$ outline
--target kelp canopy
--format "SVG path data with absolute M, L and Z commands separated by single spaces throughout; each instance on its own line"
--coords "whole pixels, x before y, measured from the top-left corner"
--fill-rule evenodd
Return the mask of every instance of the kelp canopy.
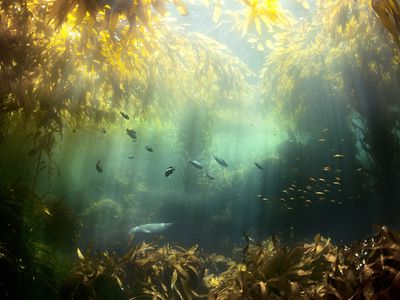
M 22 286 L 33 298 L 112 299 L 148 298 L 153 299 L 387 299 L 399 297 L 399 235 L 382 225 L 373 238 L 345 246 L 317 235 L 312 242 L 282 241 L 266 227 L 274 222 L 288 227 L 293 220 L 308 230 L 308 221 L 316 217 L 324 220 L 316 230 L 332 232 L 331 215 L 340 215 L 346 222 L 338 231 L 345 236 L 352 230 L 348 224 L 371 223 L 354 217 L 358 211 L 370 211 L 361 216 L 378 216 L 374 208 L 379 208 L 381 221 L 397 226 L 400 169 L 399 60 L 400 7 L 396 0 L 316 1 L 245 0 L 229 3 L 221 1 L 149 0 L 0 0 L 0 170 L 4 175 L 0 182 L 0 295 L 6 298 L 18 297 Z M 127 241 L 131 226 L 163 220 L 176 222 L 176 236 L 186 242 L 207 242 L 231 257 L 209 253 L 197 245 L 185 247 L 167 243 Z M 206 11 L 213 28 L 198 32 L 184 22 L 191 17 L 191 9 Z M 231 40 L 237 41 L 261 60 L 249 59 L 235 51 Z M 39 186 L 38 181 L 55 182 L 55 188 Z M 165 168 L 171 169 L 177 170 L 171 178 L 164 177 Z M 139 144 L 135 129 L 142 140 L 151 141 L 151 145 Z M 247 228 L 260 238 L 249 238 Z M 48 179 L 38 176 L 48 169 Z M 226 35 L 218 38 L 218 29 Z
M 73 125 L 85 121 L 114 121 L 119 109 L 138 116 L 148 112 L 148 118 L 155 118 L 159 115 L 171 113 L 176 104 L 171 99 L 179 99 L 183 104 L 193 99 L 206 105 L 217 101 L 231 101 L 245 91 L 245 77 L 250 73 L 239 60 L 225 51 L 225 47 L 199 34 L 186 32 L 177 25 L 172 24 L 164 19 L 166 1 L 138 1 L 134 3 L 130 1 L 16 1 L 1 1 L 1 108 L 2 124 L 7 125 L 11 119 L 21 116 L 36 128 L 34 154 L 44 150 L 49 155 L 54 144 L 54 133 L 61 133 L 65 124 Z M 183 3 L 175 1 L 175 6 L 183 14 L 187 12 Z
M 329 147 L 336 151 L 342 151 L 350 157 L 364 157 L 365 168 L 375 177 L 377 190 L 381 193 L 386 219 L 396 218 L 390 214 L 398 194 L 396 183 L 399 179 L 399 157 L 400 143 L 398 134 L 399 128 L 399 104 L 397 95 L 399 91 L 399 60 L 400 56 L 398 39 L 400 26 L 399 19 L 399 6 L 397 1 L 316 1 L 316 6 L 304 20 L 299 20 L 289 29 L 274 35 L 274 41 L 261 74 L 265 93 L 270 95 L 275 109 L 287 125 L 299 135 L 315 141 L 321 138 L 321 132 L 326 128 L 336 128 L 337 132 L 329 134 Z

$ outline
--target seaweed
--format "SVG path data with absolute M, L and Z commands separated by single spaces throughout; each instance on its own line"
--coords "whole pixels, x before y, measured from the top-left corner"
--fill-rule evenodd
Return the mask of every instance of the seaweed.
M 229 260 L 225 261 L 228 269 L 217 276 L 213 275 L 208 278 L 211 299 L 354 299 L 397 299 L 399 295 L 399 263 L 400 257 L 399 249 L 400 235 L 383 226 L 378 231 L 374 237 L 341 249 L 332 245 L 331 241 L 316 234 L 313 243 L 302 243 L 289 248 L 281 246 L 275 236 L 258 245 L 250 245 L 246 254 L 246 260 L 244 264 L 237 264 Z
M 132 240 L 126 251 L 120 253 L 112 251 L 99 251 L 90 246 L 84 251 L 65 241 L 59 241 L 48 228 L 46 235 L 39 234 L 47 227 L 70 238 L 76 234 L 72 215 L 56 201 L 49 202 L 37 196 L 26 187 L 17 185 L 2 188 L 1 213 L 9 217 L 2 219 L 10 225 L 1 227 L 10 229 L 1 232 L 0 255 L 0 292 L 4 299 L 20 297 L 19 287 L 24 286 L 24 293 L 29 292 L 32 299 L 132 299 L 280 299 L 397 299 L 400 295 L 400 234 L 389 229 L 385 226 L 380 226 L 372 237 L 347 245 L 335 246 L 330 239 L 317 234 L 312 241 L 286 245 L 284 240 L 275 235 L 263 241 L 256 242 L 248 237 L 243 248 L 231 248 L 237 254 L 230 258 L 217 254 L 208 254 L 198 250 L 197 244 L 188 249 L 177 245 L 148 243 L 144 242 L 137 244 Z M 53 217 L 61 218 L 64 213 L 71 216 L 62 221 L 52 222 Z M 17 243 L 15 237 L 21 237 Z
M 0 294 L 3 299 L 25 298 L 27 294 L 33 299 L 39 298 L 44 299 L 54 299 L 58 293 L 58 289 L 67 274 L 70 267 L 68 257 L 75 238 L 76 221 L 69 211 L 58 202 L 39 197 L 24 184 L 17 182 L 11 185 L 0 187 L 0 266 Z
M 139 297 L 157 299 L 192 299 L 200 296 L 196 290 L 201 284 L 203 272 L 203 260 L 195 254 L 197 245 L 187 250 L 178 246 L 158 246 L 143 242 L 137 245 L 131 245 L 130 249 L 122 256 L 106 251 L 95 254 L 89 246 L 84 255 L 78 247 L 77 252 L 79 261 L 72 271 L 70 278 L 64 286 L 62 296 L 67 299 L 127 299 L 131 297 Z

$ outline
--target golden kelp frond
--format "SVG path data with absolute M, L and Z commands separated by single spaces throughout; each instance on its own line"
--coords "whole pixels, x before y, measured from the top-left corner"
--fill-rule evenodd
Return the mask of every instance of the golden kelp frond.
M 348 99 L 353 105 L 356 98 L 351 96 L 351 86 L 349 70 L 362 74 L 365 79 L 369 76 L 376 81 L 372 86 L 388 85 L 390 80 L 387 73 L 394 75 L 398 69 L 397 58 L 399 54 L 394 46 L 389 33 L 382 32 L 380 21 L 376 17 L 368 1 L 346 1 L 331 0 L 327 1 L 316 1 L 316 10 L 309 10 L 314 14 L 308 19 L 300 20 L 287 30 L 274 35 L 275 42 L 273 50 L 267 58 L 261 74 L 266 94 L 273 102 L 277 111 L 286 115 L 285 121 L 293 128 L 295 123 L 299 124 L 312 109 L 307 105 L 307 101 L 316 100 L 315 90 L 309 83 L 323 80 L 327 95 L 320 96 L 325 99 L 339 96 L 344 100 Z M 383 88 L 379 94 L 385 93 Z
M 145 288 L 145 293 L 151 295 L 162 295 L 166 299 L 174 298 L 191 299 L 199 295 L 197 290 L 200 285 L 204 270 L 203 267 L 203 261 L 196 253 L 197 247 L 196 245 L 187 250 L 180 247 L 167 245 L 151 251 L 144 253 L 135 262 L 141 269 L 145 277 L 145 282 L 147 282 L 147 288 Z
M 329 240 L 322 238 L 318 234 L 313 244 L 301 244 L 288 248 L 280 246 L 275 236 L 259 245 L 250 244 L 246 252 L 244 264 L 231 265 L 228 270 L 218 276 L 219 284 L 210 292 L 215 294 L 217 299 L 228 299 L 233 294 L 245 298 L 252 296 L 258 299 L 277 299 L 281 297 L 289 295 L 295 299 L 299 299 L 305 295 L 311 296 L 317 285 L 324 285 L 318 280 L 327 276 L 331 271 L 336 260 L 330 257 L 336 257 L 337 250 L 332 245 Z M 323 296 L 322 290 L 318 296 Z
M 50 15 L 58 27 L 66 21 L 69 14 L 74 13 L 75 17 L 75 23 L 78 25 L 86 19 L 92 23 L 99 23 L 99 27 L 108 28 L 112 35 L 120 18 L 121 17 L 129 22 L 129 33 L 136 32 L 141 26 L 150 27 L 152 21 L 155 17 L 154 11 L 163 16 L 167 12 L 166 7 L 169 2 L 172 2 L 180 13 L 185 16 L 188 12 L 185 3 L 181 0 L 175 0 L 171 1 L 163 0 L 131 0 L 113 1 L 109 0 L 103 1 L 81 0 L 55 0 L 51 10 Z
M 399 38 L 400 32 L 400 8 L 399 4 L 397 0 L 371 0 L 372 7 L 375 11 L 380 19 L 382 24 L 390 33 L 393 37 L 397 45 L 400 47 L 400 42 Z
M 10 5 L 2 11 L 0 31 L 1 51 L 0 93 L 2 97 L 0 112 L 2 118 L 19 115 L 32 122 L 37 131 L 33 136 L 34 140 L 32 155 L 39 156 L 43 152 L 49 155 L 56 141 L 55 136 L 62 133 L 64 125 L 68 123 L 73 126 L 82 121 L 115 121 L 119 110 L 127 111 L 131 115 L 139 116 L 149 112 L 148 117 L 158 119 L 165 113 L 179 113 L 179 105 L 191 101 L 208 104 L 240 99 L 247 87 L 246 78 L 250 73 L 246 66 L 230 53 L 225 47 L 209 38 L 198 34 L 188 34 L 173 24 L 160 20 L 153 22 L 152 31 L 143 25 L 135 30 L 135 37 L 124 39 L 131 28 L 121 20 L 112 30 L 113 34 L 101 29 L 101 25 L 93 23 L 90 18 L 83 19 L 80 26 L 75 25 L 78 17 L 76 9 L 70 12 L 56 31 L 47 22 L 49 7 L 37 0 L 25 6 L 16 4 Z
M 99 295 L 106 295 L 111 299 L 117 296 L 130 298 L 149 297 L 156 299 L 191 299 L 204 298 L 221 300 L 236 299 L 354 299 L 398 299 L 400 295 L 399 273 L 400 269 L 400 235 L 382 226 L 373 238 L 342 247 L 337 247 L 318 233 L 310 243 L 300 242 L 292 246 L 285 246 L 274 236 L 260 243 L 250 243 L 242 250 L 245 254 L 244 261 L 240 262 L 217 254 L 199 256 L 196 245 L 189 249 L 168 245 L 160 246 L 144 242 L 137 245 L 132 245 L 129 251 L 121 257 L 105 252 L 94 255 L 90 249 L 85 252 L 76 248 L 76 266 L 73 271 L 69 291 L 73 299 L 77 299 L 85 295 L 94 298 Z
M 249 88 L 246 80 L 252 73 L 243 62 L 229 52 L 227 47 L 201 34 L 185 32 L 169 26 L 164 26 L 160 41 L 160 45 L 155 49 L 150 70 L 151 74 L 153 90 L 153 97 L 143 102 L 143 111 L 154 116 L 178 114 L 184 111 L 188 105 L 198 104 L 207 107 L 219 108 L 228 103 L 232 105 L 241 105 L 244 101 Z
M 247 32 L 251 27 L 255 25 L 256 30 L 259 35 L 263 34 L 262 33 L 261 28 L 261 24 L 264 24 L 269 31 L 272 24 L 277 24 L 281 25 L 287 22 L 286 16 L 281 7 L 278 0 L 241 0 L 247 7 L 246 19 L 244 28 L 243 29 L 243 33 Z
M 352 272 L 354 277 L 358 277 L 358 283 L 352 287 L 355 291 L 353 297 L 355 299 L 398 299 L 400 296 L 400 283 L 399 279 L 400 265 L 400 236 L 398 232 L 392 231 L 385 226 L 380 226 L 372 239 L 365 240 L 344 250 L 344 254 L 346 259 L 347 269 L 347 273 Z
M 87 297 L 97 299 L 99 295 L 103 296 L 108 295 L 111 297 L 116 295 L 121 296 L 123 295 L 123 291 L 126 287 L 124 266 L 121 262 L 120 258 L 113 254 L 111 254 L 106 251 L 95 255 L 90 247 L 84 252 L 77 247 L 76 252 L 79 261 L 71 273 L 71 277 L 64 288 L 64 292 L 70 294 L 68 297 L 74 299 L 86 298 Z

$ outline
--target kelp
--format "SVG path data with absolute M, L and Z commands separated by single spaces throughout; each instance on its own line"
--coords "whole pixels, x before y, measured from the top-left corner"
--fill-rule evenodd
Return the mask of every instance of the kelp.
M 185 249 L 178 246 L 167 245 L 161 247 L 157 247 L 149 245 L 143 245 L 136 255 L 134 260 L 129 262 L 129 267 L 135 270 L 140 270 L 140 280 L 144 282 L 143 291 L 144 295 L 151 295 L 153 299 L 193 299 L 199 297 L 199 287 L 201 287 L 203 272 L 204 272 L 203 261 L 197 252 L 197 244 L 189 249 Z
M 397 299 L 399 290 L 398 272 L 399 268 L 398 261 L 399 257 L 397 251 L 400 235 L 383 226 L 379 228 L 374 237 L 345 247 L 335 247 L 330 240 L 324 238 L 317 234 L 312 243 L 301 243 L 292 247 L 282 246 L 275 237 L 261 243 L 250 245 L 246 252 L 246 258 L 244 264 L 227 263 L 228 269 L 217 276 L 208 279 L 208 284 L 210 288 L 209 299 L 350 299 Z
M 394 132 L 398 131 L 398 102 L 395 95 L 398 90 L 399 50 L 390 33 L 385 29 L 368 1 L 316 1 L 315 9 L 311 11 L 312 15 L 294 24 L 290 29 L 275 34 L 275 46 L 266 60 L 262 73 L 266 104 L 272 106 L 284 125 L 311 143 L 316 143 L 321 139 L 320 134 L 324 128 L 339 130 L 328 141 L 333 151 L 343 148 L 354 156 L 356 149 L 356 142 L 360 144 L 362 153 L 367 157 L 364 167 L 374 176 L 375 190 L 379 191 L 384 209 L 382 213 L 385 223 L 395 219 L 392 213 L 396 202 L 394 190 L 400 175 L 398 171 L 400 143 L 398 137 Z M 330 114 L 333 110 L 338 117 L 333 121 Z M 343 136 L 343 140 L 350 143 L 341 142 L 338 136 Z
M 364 245 L 361 254 L 363 256 L 362 267 L 360 276 L 361 285 L 357 290 L 354 299 L 396 299 L 400 297 L 400 272 L 400 249 L 399 245 L 400 241 L 400 235 L 397 233 L 390 230 L 385 226 L 382 226 L 377 233 L 368 246 Z
M 51 203 L 38 198 L 29 189 L 15 185 L 11 187 L 3 187 L 1 192 L 4 217 L 0 220 L 13 225 L 2 227 L 11 230 L 2 232 L 0 237 L 1 295 L 10 295 L 17 290 L 16 282 L 23 282 L 25 289 L 32 291 L 32 297 L 58 297 L 62 299 L 236 299 L 395 299 L 400 296 L 400 234 L 380 225 L 373 236 L 352 244 L 336 246 L 330 239 L 317 234 L 312 241 L 286 244 L 284 240 L 274 235 L 260 242 L 248 238 L 244 247 L 232 249 L 236 254 L 231 258 L 216 254 L 209 254 L 199 251 L 197 245 L 187 248 L 168 244 L 160 245 L 144 242 L 136 245 L 133 239 L 125 252 L 99 251 L 90 246 L 84 251 L 66 242 L 62 244 L 54 237 L 56 233 L 40 237 L 39 231 L 43 226 L 52 228 L 65 238 L 71 226 L 62 225 L 60 221 L 52 222 L 51 218 L 62 218 L 62 214 L 69 214 L 53 199 Z M 29 237 L 20 246 L 12 242 L 16 235 L 22 237 L 29 232 Z M 21 214 L 16 209 L 19 205 L 16 199 L 26 199 L 22 203 L 27 210 Z M 74 266 L 66 276 L 72 258 Z M 69 253 L 65 263 L 65 250 Z
M 400 8 L 399 4 L 397 0 L 371 0 L 371 5 L 374 10 L 377 14 L 382 24 L 390 33 L 394 39 L 398 47 L 400 47 L 400 42 L 399 38 L 400 32 Z
M 55 1 L 53 7 L 46 1 L 28 1 L 2 2 L 0 25 L 0 118 L 4 132 L 10 122 L 23 122 L 27 124 L 27 135 L 33 139 L 27 153 L 36 160 L 36 173 L 33 179 L 33 187 L 39 173 L 44 170 L 42 161 L 46 162 L 45 167 L 51 169 L 50 175 L 57 174 L 57 167 L 51 160 L 52 151 L 66 127 L 75 128 L 91 122 L 105 121 L 112 123 L 118 121 L 120 109 L 126 111 L 132 116 L 160 121 L 162 116 L 180 114 L 179 108 L 194 100 L 207 105 L 228 101 L 239 101 L 248 87 L 245 79 L 250 73 L 246 66 L 219 43 L 202 35 L 187 33 L 176 25 L 161 18 L 147 16 L 150 28 L 138 25 L 130 38 L 124 38 L 131 28 L 122 20 L 104 24 L 96 18 L 103 18 L 114 7 L 106 2 L 80 1 Z M 118 19 L 124 10 L 117 7 L 114 12 Z M 145 5 L 159 6 L 162 2 L 156 1 Z M 56 18 L 57 27 L 50 24 L 51 18 Z M 5 131 L 1 136 L 7 136 Z
M 118 1 L 106 0 L 102 1 L 80 0 L 56 0 L 53 5 L 50 14 L 58 27 L 65 22 L 69 14 L 76 9 L 76 24 L 78 25 L 88 17 L 90 23 L 100 23 L 100 26 L 110 28 L 110 34 L 113 34 L 118 22 L 119 17 L 122 16 L 129 22 L 129 34 L 135 33 L 140 26 L 150 27 L 154 18 L 154 12 L 158 13 L 163 16 L 167 11 L 166 7 L 171 1 L 183 16 L 189 13 L 183 0 L 176 0 L 170 1 L 164 0 L 145 1 L 141 0 L 135 1 L 126 0 Z
M 106 251 L 95 254 L 90 247 L 83 253 L 78 247 L 76 252 L 79 261 L 73 270 L 70 279 L 65 286 L 63 296 L 69 299 L 80 299 L 84 298 L 99 299 L 109 298 L 116 299 L 125 299 L 132 297 L 159 299 L 192 299 L 200 296 L 198 291 L 204 271 L 203 266 L 203 260 L 196 254 L 197 246 L 187 249 L 171 245 L 160 246 L 143 242 L 137 245 L 131 245 L 131 249 L 121 256 Z
M 4 299 L 21 298 L 28 293 L 33 298 L 40 298 L 45 299 L 55 297 L 62 282 L 68 274 L 69 262 L 68 257 L 75 238 L 75 231 L 76 221 L 67 209 L 58 202 L 38 196 L 22 183 L 18 182 L 11 185 L 1 187 L 0 192 L 0 253 L 0 283 L 0 294 Z
M 123 290 L 125 286 L 125 274 L 121 260 L 121 259 L 112 253 L 105 252 L 96 254 L 89 247 L 83 254 L 78 247 L 76 251 L 79 262 L 72 271 L 72 275 L 63 285 L 61 294 L 63 299 L 126 299 L 123 294 Z

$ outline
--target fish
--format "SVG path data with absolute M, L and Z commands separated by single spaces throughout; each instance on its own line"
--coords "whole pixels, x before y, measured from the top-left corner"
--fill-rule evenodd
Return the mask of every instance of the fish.
M 145 147 L 148 152 L 153 152 L 153 150 L 151 146 L 148 145 Z
M 332 156 L 334 157 L 332 158 L 344 159 L 345 157 L 345 155 L 341 154 L 336 154 Z
M 188 162 L 192 164 L 192 165 L 198 169 L 203 169 L 203 166 L 198 161 L 192 160 L 188 160 Z
M 135 157 L 131 154 L 127 156 L 129 160 L 130 159 L 133 159 Z
M 205 176 L 211 180 L 215 180 L 215 177 L 214 177 L 208 173 L 206 171 Z
M 224 167 L 228 167 L 228 165 L 225 161 L 224 159 L 220 158 L 215 155 L 213 155 L 215 159 L 220 165 Z
M 140 233 L 138 232 L 150 234 L 151 233 L 158 233 L 164 231 L 170 227 L 171 227 L 173 223 L 150 223 L 148 224 L 140 225 L 132 228 L 129 230 L 129 234 Z
M 243 230 L 242 231 L 242 235 L 243 237 L 246 241 L 246 243 L 256 242 L 254 241 L 256 240 L 249 235 Z
M 129 118 L 128 114 L 124 113 L 125 112 L 120 111 L 120 113 L 124 119 L 129 120 Z
M 49 209 L 48 208 L 44 208 L 43 211 L 47 214 L 52 217 L 53 216 Z
M 106 129 L 104 127 L 101 129 L 102 133 L 106 134 L 104 133 L 106 133 Z
M 104 172 L 103 171 L 103 169 L 101 165 L 101 160 L 99 160 L 96 165 L 96 170 L 100 173 Z
M 132 129 L 128 129 L 127 127 L 126 131 L 129 136 L 133 139 L 136 140 L 137 138 L 136 131 Z
M 262 170 L 263 168 L 261 165 L 256 162 L 254 162 L 255 166 L 259 169 Z
M 175 171 L 175 167 L 173 166 L 171 166 L 167 168 L 165 172 L 165 176 L 168 177 Z

